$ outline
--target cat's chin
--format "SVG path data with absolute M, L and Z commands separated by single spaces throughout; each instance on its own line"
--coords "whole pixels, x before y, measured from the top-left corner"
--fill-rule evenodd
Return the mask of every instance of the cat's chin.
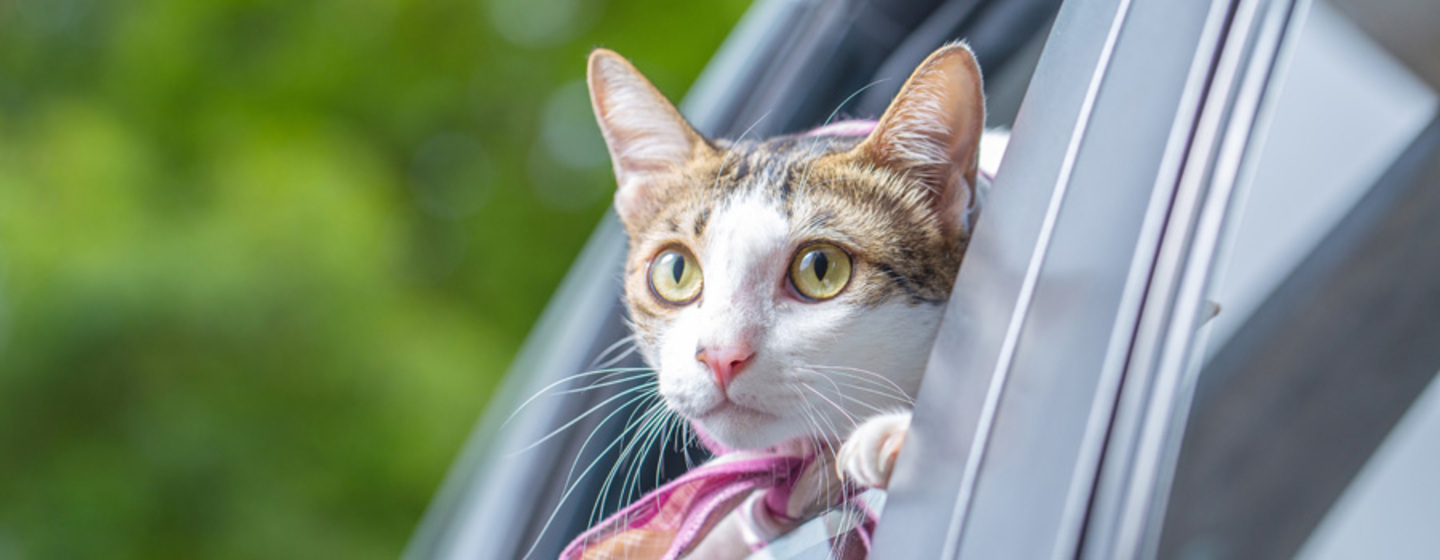
M 726 401 L 690 419 L 712 439 L 728 448 L 735 449 L 760 449 L 774 446 L 793 437 L 786 429 L 784 420 L 777 415 Z

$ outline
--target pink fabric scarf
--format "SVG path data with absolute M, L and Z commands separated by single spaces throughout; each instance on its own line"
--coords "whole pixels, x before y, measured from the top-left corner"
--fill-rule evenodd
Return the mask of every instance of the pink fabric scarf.
M 828 448 L 817 452 L 771 449 L 757 452 L 716 449 L 720 456 L 649 493 L 576 538 L 560 555 L 561 560 L 633 559 L 638 560 L 675 560 L 694 550 L 727 515 L 738 510 L 749 526 L 763 525 L 766 533 L 778 535 L 790 531 L 821 512 L 793 503 L 792 491 L 817 459 L 825 462 L 814 468 L 833 469 L 833 462 L 818 456 L 830 453 Z M 858 544 L 867 553 L 876 518 L 857 497 L 861 489 L 847 485 L 836 494 L 838 501 L 824 506 L 849 505 L 866 516 L 850 533 L 837 540 Z M 764 548 L 769 542 L 747 542 L 749 553 Z M 741 512 L 742 504 L 754 504 L 753 510 Z

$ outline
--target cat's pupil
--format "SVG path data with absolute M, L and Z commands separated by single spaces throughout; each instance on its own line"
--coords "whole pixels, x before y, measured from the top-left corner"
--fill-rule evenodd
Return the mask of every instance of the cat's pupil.
M 812 265 L 817 279 L 822 280 L 826 277 L 826 273 L 828 268 L 828 260 L 825 254 L 819 250 L 812 253 Z
M 674 281 L 677 285 L 679 285 L 684 271 L 685 261 L 684 259 L 677 256 L 670 256 L 673 262 L 672 269 L 672 273 Z

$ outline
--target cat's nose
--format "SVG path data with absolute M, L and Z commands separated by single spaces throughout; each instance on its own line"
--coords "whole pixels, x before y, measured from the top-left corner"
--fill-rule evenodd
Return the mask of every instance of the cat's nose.
M 700 348 L 695 358 L 708 366 L 714 376 L 718 387 L 724 392 L 733 379 L 748 365 L 755 354 L 748 346 L 741 345 L 716 348 Z

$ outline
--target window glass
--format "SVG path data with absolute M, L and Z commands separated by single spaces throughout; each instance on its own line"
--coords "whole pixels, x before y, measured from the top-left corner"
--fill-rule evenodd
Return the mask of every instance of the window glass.
M 1440 311 L 1440 271 L 1423 256 L 1435 254 L 1434 230 L 1420 214 L 1440 202 L 1423 187 L 1440 175 L 1440 128 L 1436 124 L 1436 74 L 1405 64 L 1415 53 L 1395 50 L 1404 38 L 1373 39 L 1386 25 L 1427 10 L 1383 1 L 1361 18 L 1349 3 L 1312 3 L 1272 88 L 1276 92 L 1251 165 L 1242 176 L 1231 225 L 1210 288 L 1219 313 L 1205 326 L 1208 344 L 1170 492 L 1158 553 L 1161 558 L 1302 557 L 1306 558 L 1411 557 L 1440 546 L 1440 535 L 1418 524 L 1440 518 L 1440 496 L 1429 472 L 1440 456 L 1440 390 L 1430 386 L 1440 363 L 1432 334 L 1440 332 L 1433 314 Z M 1433 13 L 1428 30 L 1440 23 L 1440 13 Z

